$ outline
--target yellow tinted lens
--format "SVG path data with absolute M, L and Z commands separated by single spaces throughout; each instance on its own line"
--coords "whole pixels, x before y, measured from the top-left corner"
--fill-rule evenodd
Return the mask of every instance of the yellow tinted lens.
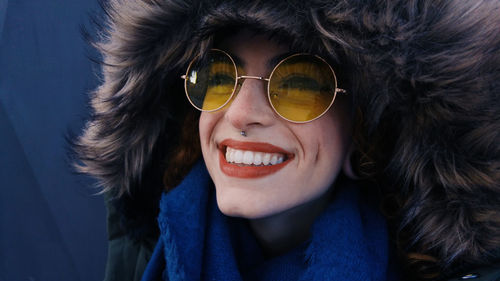
M 297 55 L 289 58 L 280 63 L 273 73 L 270 79 L 269 86 L 270 101 L 277 113 L 286 119 L 297 122 L 304 122 L 312 120 L 318 117 L 328 110 L 335 97 L 336 80 L 333 72 L 327 63 L 318 57 L 310 55 Z
M 186 90 L 189 98 L 195 107 L 201 110 L 210 111 L 218 109 L 224 105 L 230 98 L 234 90 L 236 83 L 236 69 L 230 57 L 221 51 L 215 50 L 211 50 L 203 60 L 196 61 L 191 64 L 188 70 L 186 80 Z

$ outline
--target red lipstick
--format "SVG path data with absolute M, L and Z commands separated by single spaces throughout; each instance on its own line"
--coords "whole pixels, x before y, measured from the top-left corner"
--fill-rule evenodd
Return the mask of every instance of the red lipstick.
M 263 177 L 275 173 L 290 163 L 293 158 L 293 154 L 288 152 L 282 148 L 267 143 L 257 142 L 244 142 L 228 139 L 226 139 L 219 144 L 219 162 L 221 171 L 228 176 L 242 178 L 254 178 Z M 268 153 L 279 153 L 285 155 L 286 157 L 285 161 L 279 164 L 262 166 L 244 166 L 240 164 L 228 163 L 225 158 L 225 151 L 228 146 L 234 149 Z

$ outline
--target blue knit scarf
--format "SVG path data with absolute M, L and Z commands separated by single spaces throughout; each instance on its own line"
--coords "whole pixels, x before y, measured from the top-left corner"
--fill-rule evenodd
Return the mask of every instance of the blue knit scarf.
M 241 271 L 241 259 L 250 260 L 254 257 L 240 257 L 234 247 L 234 235 L 231 224 L 234 219 L 224 216 L 217 207 L 212 182 L 204 165 L 201 161 L 191 171 L 179 186 L 167 194 L 163 194 L 160 203 L 160 213 L 158 219 L 161 235 L 152 257 L 143 276 L 143 281 L 154 280 L 244 280 L 243 277 L 258 276 L 260 280 L 348 280 L 352 281 L 387 280 L 396 280 L 396 274 L 390 269 L 387 234 L 385 221 L 376 208 L 361 196 L 357 188 L 343 188 L 336 196 L 335 200 L 313 224 L 311 238 L 307 242 L 286 254 L 268 261 L 263 261 L 250 273 Z

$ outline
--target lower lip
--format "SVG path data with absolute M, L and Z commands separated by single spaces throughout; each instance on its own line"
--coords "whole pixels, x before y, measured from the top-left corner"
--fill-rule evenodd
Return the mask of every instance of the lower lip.
M 219 149 L 219 160 L 221 171 L 228 176 L 232 177 L 245 178 L 255 178 L 264 177 L 271 174 L 275 173 L 284 167 L 290 162 L 290 158 L 283 162 L 279 164 L 274 165 L 258 166 L 239 166 L 235 164 L 228 163 L 225 158 L 222 151 Z

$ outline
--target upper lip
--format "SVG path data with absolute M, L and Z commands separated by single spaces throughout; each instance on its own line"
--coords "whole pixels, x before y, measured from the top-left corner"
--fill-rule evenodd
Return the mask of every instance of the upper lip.
M 272 153 L 280 153 L 285 155 L 290 159 L 294 154 L 282 148 L 268 143 L 262 142 L 248 142 L 238 141 L 231 139 L 226 139 L 219 143 L 218 148 L 222 150 L 225 153 L 227 146 L 235 149 L 253 151 L 257 152 Z

